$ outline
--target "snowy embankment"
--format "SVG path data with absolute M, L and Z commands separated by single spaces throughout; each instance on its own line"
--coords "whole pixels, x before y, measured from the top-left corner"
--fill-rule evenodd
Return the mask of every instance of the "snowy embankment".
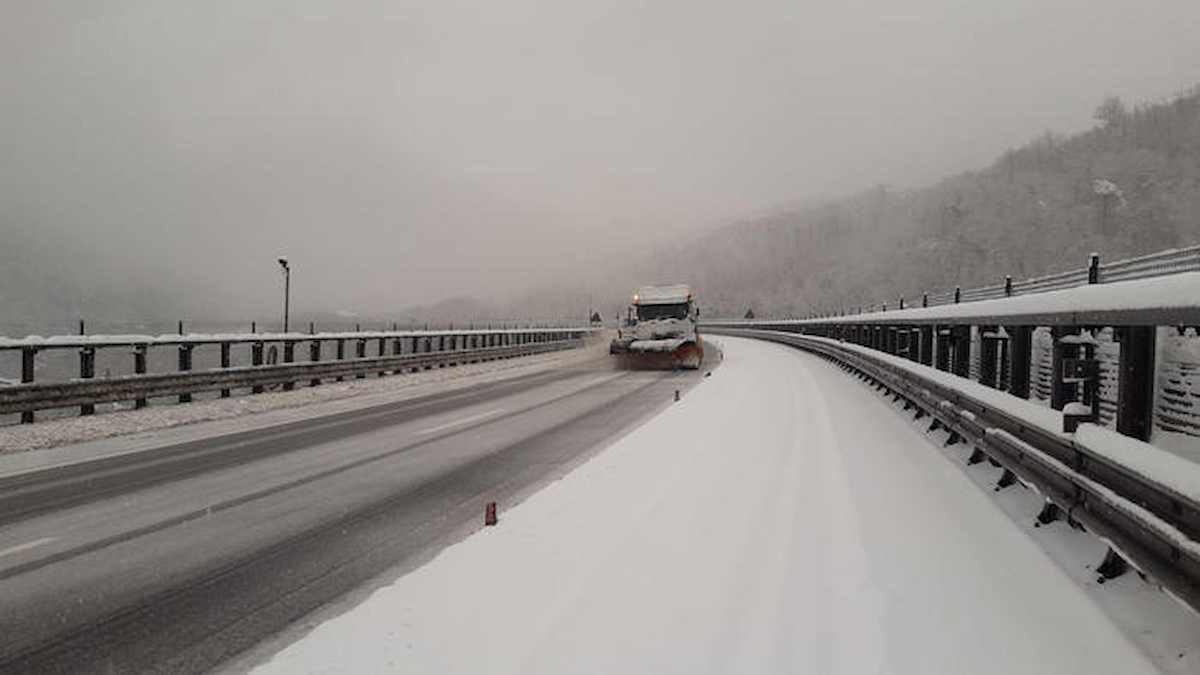
M 1166 662 L 1165 649 L 1179 650 L 1178 641 L 1139 638 L 1140 650 L 1126 634 L 1154 631 L 1155 621 L 1127 622 L 1123 633 L 1097 605 L 1096 593 L 1107 591 L 1072 578 L 983 490 L 909 421 L 855 380 L 820 360 L 780 345 L 721 337 L 725 363 L 684 399 L 562 480 L 502 514 L 499 525 L 479 532 L 273 655 L 260 672 L 556 673 L 573 672 L 666 673 L 932 673 L 1144 673 Z M 1142 584 L 1167 613 L 1183 610 Z
M 36 424 L 0 426 L 0 454 L 57 447 L 63 445 L 251 415 L 351 399 L 362 406 L 378 404 L 428 394 L 451 387 L 481 384 L 548 369 L 567 367 L 604 356 L 606 344 L 598 340 L 583 348 L 509 359 L 461 365 L 379 378 L 351 379 L 344 382 L 327 382 L 317 387 L 300 387 L 292 391 L 274 391 L 261 394 L 194 402 L 189 404 L 154 406 L 142 409 L 128 409 L 128 404 L 109 404 L 98 406 L 99 415 L 49 419 Z

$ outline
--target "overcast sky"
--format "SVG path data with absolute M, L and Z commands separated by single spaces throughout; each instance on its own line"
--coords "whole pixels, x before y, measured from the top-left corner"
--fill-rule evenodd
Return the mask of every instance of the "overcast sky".
M 1104 95 L 1160 100 L 1200 81 L 1200 1 L 915 0 L 746 2 L 509 0 L 470 2 L 243 0 L 227 2 L 0 0 L 0 226 L 75 232 L 96 256 L 142 268 L 227 299 L 240 312 L 276 305 L 274 256 L 286 252 L 295 263 L 295 288 L 304 308 L 380 310 L 457 294 L 493 297 L 637 251 L 658 235 L 680 236 L 776 205 L 848 193 L 879 183 L 914 187 L 980 165 L 1046 129 L 1073 131 L 1091 126 L 1091 112 Z

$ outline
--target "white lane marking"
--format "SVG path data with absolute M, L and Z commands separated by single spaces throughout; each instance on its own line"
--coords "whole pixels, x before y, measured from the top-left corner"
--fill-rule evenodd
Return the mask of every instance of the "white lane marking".
M 14 546 L 6 549 L 0 550 L 0 557 L 2 557 L 14 554 L 44 545 L 57 540 L 57 537 L 47 537 Z
M 468 417 L 459 419 L 448 423 L 416 431 L 417 435 L 426 435 L 454 427 L 459 426 L 490 417 L 503 413 L 504 409 L 496 409 Z

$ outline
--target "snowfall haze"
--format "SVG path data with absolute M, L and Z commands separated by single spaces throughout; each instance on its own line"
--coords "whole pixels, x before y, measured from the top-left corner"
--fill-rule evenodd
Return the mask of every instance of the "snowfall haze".
M 1047 129 L 1070 132 L 1089 128 L 1097 101 L 1113 93 L 1130 100 L 1161 100 L 1196 82 L 1200 66 L 1200 3 L 1184 0 L 1132 4 L 1111 0 L 1073 1 L 753 2 L 374 2 L 24 2 L 0 1 L 0 264 L 0 314 L 89 313 L 105 295 L 146 311 L 245 317 L 275 312 L 279 294 L 278 255 L 291 257 L 294 305 L 298 310 L 378 313 L 465 296 L 509 307 L 531 288 L 555 285 L 582 293 L 613 264 L 765 211 L 884 185 L 920 186 L 989 161 Z M 627 286 L 685 279 L 628 279 Z

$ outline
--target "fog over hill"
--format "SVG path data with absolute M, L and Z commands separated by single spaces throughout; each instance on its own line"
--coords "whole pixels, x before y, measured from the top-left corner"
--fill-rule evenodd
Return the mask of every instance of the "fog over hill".
M 704 237 L 656 249 L 633 264 L 616 267 L 589 287 L 611 306 L 619 306 L 635 281 L 690 280 L 711 316 L 740 316 L 751 307 L 757 315 L 798 316 L 814 311 L 842 311 L 858 306 L 918 298 L 922 292 L 1000 283 L 1006 274 L 1021 278 L 1084 266 L 1089 252 L 1101 252 L 1109 260 L 1200 242 L 1200 88 L 1165 102 L 1128 105 L 1113 96 L 1098 104 L 1092 130 L 1068 136 L 1049 132 L 1007 152 L 989 166 L 950 177 L 928 187 L 904 190 L 882 185 L 847 197 L 795 208 L 728 225 Z M 530 304 L 562 303 L 565 292 L 558 287 L 531 295 Z

